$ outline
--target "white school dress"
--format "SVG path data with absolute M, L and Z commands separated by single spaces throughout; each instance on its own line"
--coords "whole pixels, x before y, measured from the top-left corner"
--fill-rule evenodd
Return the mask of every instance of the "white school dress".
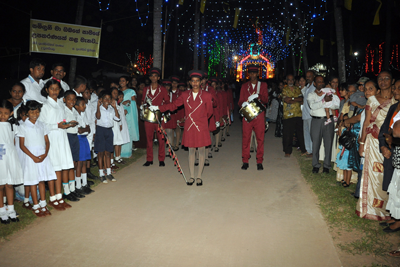
M 122 104 L 118 105 L 117 104 L 118 113 L 119 111 L 122 126 L 122 130 L 121 132 L 123 143 L 121 144 L 125 144 L 130 142 L 131 141 L 130 138 L 129 131 L 126 119 L 125 110 Z
M 25 147 L 35 156 L 39 156 L 44 154 L 46 150 L 45 135 L 49 135 L 49 132 L 44 124 L 40 121 L 36 121 L 34 125 L 28 118 L 19 128 L 17 135 L 19 138 L 23 137 Z M 24 155 L 21 164 L 23 169 L 24 177 L 24 185 L 27 186 L 36 185 L 40 182 L 45 181 L 55 180 L 57 179 L 55 171 L 52 165 L 48 156 L 40 163 L 35 163 L 32 158 L 25 154 Z
M 96 126 L 95 119 L 95 115 L 97 107 L 98 106 L 94 105 L 98 103 L 92 104 L 89 100 L 88 103 L 86 105 L 86 109 L 84 113 L 85 120 L 88 124 L 90 127 L 90 132 L 87 136 L 90 148 L 91 148 L 94 146 L 93 137 L 94 133 L 95 135 Z
M 14 137 L 15 142 L 15 146 L 17 151 L 18 157 L 19 158 L 21 163 L 22 163 L 23 158 L 25 154 L 22 150 L 21 151 L 20 144 L 18 135 L 21 125 L 25 122 L 22 120 L 18 120 L 19 126 L 13 125 L 13 127 L 15 130 L 15 139 Z
M 122 126 L 121 117 L 121 113 L 119 109 L 117 104 L 117 110 L 119 114 L 120 120 L 118 121 L 113 120 L 113 128 L 112 126 L 113 134 L 113 144 L 116 145 L 120 145 L 124 144 L 120 128 L 121 124 Z
M 17 151 L 14 145 L 14 139 L 15 133 L 12 128 L 10 122 L 0 122 L 0 173 L 1 171 L 0 180 L 0 185 L 8 184 L 12 185 L 23 184 L 23 174 L 21 165 L 18 156 Z
M 66 130 L 58 128 L 58 123 L 63 122 L 66 118 L 64 108 L 65 106 L 62 99 L 58 99 L 56 103 L 52 98 L 47 97 L 47 99 L 44 103 L 38 120 L 44 123 L 49 133 L 48 136 L 50 143 L 50 147 L 49 151 L 48 156 L 53 167 L 55 171 L 58 171 L 70 169 L 74 167 L 73 161 Z

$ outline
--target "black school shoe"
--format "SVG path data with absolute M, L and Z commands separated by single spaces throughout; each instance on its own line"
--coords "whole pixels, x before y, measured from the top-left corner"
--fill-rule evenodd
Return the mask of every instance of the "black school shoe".
M 91 189 L 89 185 L 85 185 L 87 186 L 83 186 L 82 189 L 89 194 L 94 193 L 92 192 L 96 192 L 95 191 Z
M 77 194 L 83 195 L 84 196 L 90 194 L 83 190 L 83 188 L 82 186 L 80 189 L 76 188 L 74 192 Z
M 241 168 L 243 170 L 247 170 L 249 166 L 249 164 L 247 163 L 243 163 L 243 164 Z
M 319 172 L 319 168 L 314 167 L 313 166 L 312 173 L 318 173 Z
M 85 196 L 76 191 L 76 188 L 75 191 L 70 193 L 71 194 L 73 194 L 76 198 L 80 199 L 81 198 L 85 198 Z
M 63 197 L 61 197 L 65 200 L 68 200 L 74 202 L 80 201 L 80 199 L 75 196 L 71 193 L 67 195 L 63 194 Z
M 263 165 L 260 163 L 258 163 L 257 166 L 257 170 L 263 170 Z

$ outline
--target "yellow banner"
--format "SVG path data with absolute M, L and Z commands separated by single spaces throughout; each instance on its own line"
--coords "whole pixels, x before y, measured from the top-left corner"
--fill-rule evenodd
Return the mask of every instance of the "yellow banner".
M 238 8 L 235 8 L 235 12 L 234 21 L 233 28 L 237 28 L 239 16 L 240 14 L 240 8 L 236 7 Z
M 205 7 L 206 3 L 206 0 L 201 0 L 200 8 L 200 12 L 204 14 Z
M 379 13 L 382 6 L 382 2 L 381 0 L 377 0 L 375 1 L 379 2 L 379 6 L 378 7 L 374 18 L 373 25 L 380 25 L 380 20 Z
M 344 6 L 346 9 L 351 11 L 352 9 L 352 0 L 344 0 Z
M 99 51 L 101 32 L 101 28 L 90 27 L 72 24 L 68 24 L 56 22 L 30 19 L 30 52 L 34 52 L 69 55 L 98 58 L 99 56 Z

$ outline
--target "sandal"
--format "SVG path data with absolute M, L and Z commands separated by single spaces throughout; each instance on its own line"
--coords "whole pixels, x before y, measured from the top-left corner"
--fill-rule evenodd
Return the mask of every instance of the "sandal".
M 46 215 L 42 212 L 40 207 L 36 209 L 32 209 L 33 214 L 37 216 L 38 217 L 45 217 Z
M 48 216 L 52 215 L 48 208 L 47 207 L 46 205 L 45 207 L 41 208 L 41 211 L 47 216 Z
M 23 203 L 22 207 L 28 210 L 32 210 L 32 208 L 33 206 L 28 202 L 24 203 Z
M 388 254 L 389 256 L 399 258 L 400 256 L 400 248 L 397 249 L 399 250 L 396 250 L 388 252 Z
M 343 184 L 342 182 L 342 186 L 346 188 L 350 186 L 350 184 L 347 184 L 345 181 Z
M 59 211 L 61 211 L 65 210 L 65 208 L 59 201 L 55 200 L 56 201 L 49 201 L 49 203 L 47 203 L 55 209 Z

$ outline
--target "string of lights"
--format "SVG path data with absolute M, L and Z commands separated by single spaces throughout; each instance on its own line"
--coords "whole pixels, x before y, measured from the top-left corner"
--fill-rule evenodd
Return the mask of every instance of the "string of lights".
M 110 5 L 110 1 L 112 0 L 109 0 L 107 4 L 106 8 L 102 8 L 102 2 L 100 1 L 98 1 L 99 7 L 99 11 L 105 11 L 109 10 Z

